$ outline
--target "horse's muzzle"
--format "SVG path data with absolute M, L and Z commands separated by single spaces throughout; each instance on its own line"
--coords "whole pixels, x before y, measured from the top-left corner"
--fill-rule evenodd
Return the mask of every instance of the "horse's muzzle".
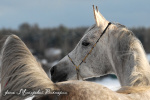
M 51 79 L 54 83 L 59 82 L 66 81 L 67 79 L 67 74 L 66 73 L 62 71 L 60 73 L 57 69 L 57 66 L 53 66 L 50 71 L 51 75 Z

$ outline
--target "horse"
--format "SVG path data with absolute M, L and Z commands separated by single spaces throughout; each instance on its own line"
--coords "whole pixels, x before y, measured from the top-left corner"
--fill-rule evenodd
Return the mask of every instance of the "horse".
M 99 11 L 97 7 L 93 7 L 94 16 L 96 24 L 88 28 L 84 35 L 79 42 L 75 48 L 67 55 L 62 59 L 50 70 L 52 77 L 52 81 L 54 82 L 58 82 L 70 80 L 78 80 L 85 79 L 93 77 L 98 77 L 109 74 L 115 74 L 117 77 L 122 87 L 130 86 L 134 86 L 138 88 L 138 86 L 150 86 L 150 66 L 148 61 L 146 57 L 146 54 L 143 48 L 142 44 L 139 39 L 135 36 L 133 32 L 126 28 L 125 26 L 118 23 L 113 22 L 111 23 L 107 20 L 104 17 Z
M 20 38 L 15 35 L 11 35 L 9 36 L 8 36 L 3 46 L 2 52 L 2 62 L 1 83 L 1 87 L 2 89 L 0 97 L 1 100 L 21 100 L 29 97 L 30 96 L 34 96 L 32 100 L 144 100 L 149 100 L 150 96 L 149 97 L 150 91 L 150 87 L 140 87 L 139 85 L 139 88 L 133 87 L 125 87 L 115 92 L 99 84 L 91 82 L 84 81 L 72 80 L 64 82 L 53 83 L 49 78 L 42 68 L 40 63 L 38 62 L 37 61 L 27 47 Z M 37 95 L 35 94 L 31 95 L 30 93 L 33 93 L 40 89 L 44 91 L 44 89 L 50 89 L 51 93 L 52 94 L 45 93 Z M 18 92 L 22 89 L 28 89 L 27 94 L 25 90 L 24 93 L 25 94 Z M 65 92 L 64 95 L 60 93 Z
M 37 89 L 41 89 L 42 90 L 47 89 L 51 89 L 51 91 L 63 91 L 67 93 L 68 94 L 59 94 L 61 95 L 55 94 L 48 94 L 34 95 L 34 96 L 33 100 L 121 100 L 141 100 L 144 98 L 140 99 L 131 99 L 136 97 L 134 96 L 139 96 L 139 93 L 142 93 L 144 95 L 148 95 L 146 94 L 150 92 L 144 93 L 143 92 L 143 90 L 148 89 L 146 90 L 150 90 L 150 88 L 144 88 L 140 90 L 142 91 L 138 91 L 138 93 L 131 94 L 129 95 L 124 93 L 111 91 L 111 90 L 99 84 L 91 82 L 73 80 L 64 82 L 53 83 L 49 78 L 42 68 L 40 64 L 34 57 L 26 46 L 22 41 L 20 38 L 15 35 L 10 35 L 6 40 L 3 47 L 2 52 L 2 68 L 1 77 L 2 75 L 1 85 L 2 89 L 1 94 L 1 100 L 21 100 L 29 97 L 31 95 L 29 94 L 23 95 L 15 94 L 11 92 L 15 91 L 17 94 L 20 89 L 28 89 L 31 91 L 29 92 L 37 91 Z M 5 95 L 9 90 L 10 94 Z M 144 96 L 145 100 L 147 99 Z M 130 91 L 129 88 L 128 91 Z M 136 91 L 136 90 L 137 89 L 133 90 Z

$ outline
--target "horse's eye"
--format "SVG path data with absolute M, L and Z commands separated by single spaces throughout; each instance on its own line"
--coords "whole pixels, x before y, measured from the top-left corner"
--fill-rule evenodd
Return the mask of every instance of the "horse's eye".
M 88 46 L 90 43 L 86 41 L 83 41 L 82 44 L 84 46 Z

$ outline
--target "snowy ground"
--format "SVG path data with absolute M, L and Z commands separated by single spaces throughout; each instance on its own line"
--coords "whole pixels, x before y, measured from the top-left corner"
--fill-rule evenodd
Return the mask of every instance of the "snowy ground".
M 114 91 L 118 90 L 120 88 L 120 84 L 118 80 L 119 79 L 114 79 L 110 77 L 105 77 L 107 78 L 103 78 L 103 79 L 99 81 L 95 81 L 95 82 L 107 87 L 108 88 Z
M 148 56 L 147 57 L 150 63 L 150 53 L 146 55 Z

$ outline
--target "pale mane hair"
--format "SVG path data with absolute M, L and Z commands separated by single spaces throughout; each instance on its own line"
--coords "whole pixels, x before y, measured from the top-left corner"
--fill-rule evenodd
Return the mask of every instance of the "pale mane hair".
M 8 37 L 5 42 L 2 51 L 2 65 L 1 80 L 1 84 L 2 92 L 1 93 L 2 98 L 6 100 L 11 98 L 16 100 L 15 98 L 19 99 L 19 97 L 12 95 L 2 96 L 3 95 L 5 91 L 9 90 L 10 91 L 19 91 L 21 87 L 23 89 L 28 89 L 33 90 L 49 88 L 53 89 L 54 87 L 50 84 L 54 84 L 52 82 L 44 71 L 41 66 L 36 60 L 31 53 L 24 43 L 18 37 L 14 35 L 12 35 Z M 22 96 L 21 98 L 23 98 Z
M 149 71 L 150 66 L 146 56 L 146 54 L 141 43 L 138 39 L 134 39 L 134 40 L 130 45 L 131 50 L 133 50 L 134 56 L 134 58 L 136 62 L 135 66 L 136 65 L 135 69 L 134 67 L 134 72 L 130 75 L 132 76 L 132 80 L 131 84 L 134 86 L 145 86 L 143 85 L 149 86 L 150 84 L 150 69 Z
M 118 29 L 120 34 L 119 33 L 118 39 L 119 41 L 117 45 L 119 49 L 118 53 L 121 59 L 123 66 L 125 65 L 123 64 L 129 64 L 126 61 L 129 56 L 130 58 L 132 54 L 133 57 L 135 62 L 133 62 L 135 66 L 134 67 L 133 72 L 130 76 L 131 83 L 130 85 L 132 86 L 124 86 L 120 88 L 120 89 L 116 91 L 118 93 L 127 94 L 142 93 L 140 92 L 150 91 L 150 69 L 149 71 L 150 66 L 146 56 L 146 54 L 143 47 L 141 42 L 137 38 L 132 31 L 128 30 L 125 26 L 118 23 L 112 23 L 116 25 Z M 123 52 L 120 52 L 121 51 Z
M 130 68 L 125 68 L 131 70 L 129 69 L 133 67 L 129 67 L 133 65 L 134 65 L 134 68 L 130 71 L 134 72 L 130 75 L 131 84 L 129 85 L 134 86 L 149 86 L 150 84 L 150 66 L 146 56 L 146 54 L 141 42 L 139 40 L 134 34 L 132 31 L 128 30 L 125 26 L 118 23 L 112 23 L 116 25 L 118 29 L 120 34 L 119 35 L 117 40 L 115 41 L 118 41 L 117 48 L 119 48 L 118 51 L 118 55 L 116 56 L 119 56 L 122 63 L 122 67 L 125 66 L 126 66 Z M 132 59 L 133 56 L 133 61 L 129 61 Z M 123 68 L 122 69 L 123 71 Z
M 117 93 L 128 94 L 140 93 L 144 92 L 148 91 L 146 92 L 150 91 L 150 86 L 142 86 L 136 87 L 132 86 L 134 87 L 124 86 L 126 87 L 123 87 L 116 91 Z

